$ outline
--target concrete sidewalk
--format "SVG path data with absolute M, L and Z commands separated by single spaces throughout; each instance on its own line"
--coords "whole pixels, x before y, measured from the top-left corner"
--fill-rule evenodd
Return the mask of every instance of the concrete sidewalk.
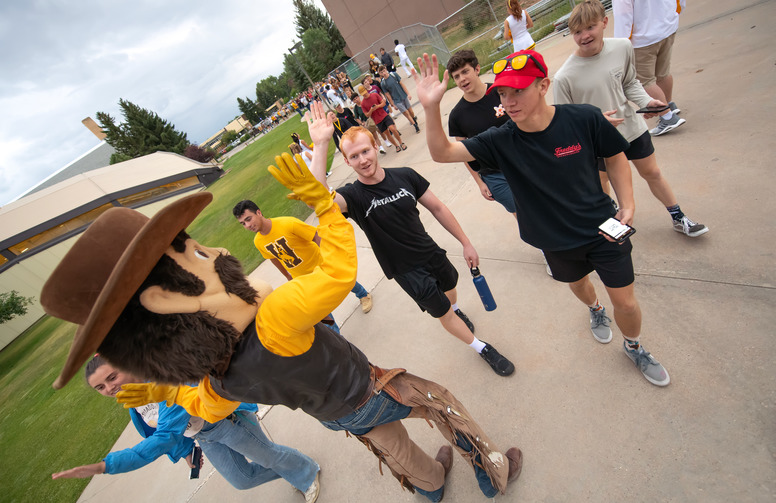
M 634 171 L 637 207 L 634 242 L 637 294 L 644 314 L 643 343 L 669 370 L 673 382 L 665 389 L 650 385 L 622 352 L 617 335 L 609 346 L 598 345 L 589 333 L 587 311 L 568 289 L 546 276 L 540 252 L 520 241 L 514 221 L 497 203 L 485 202 L 463 165 L 440 165 L 430 160 L 423 134 L 417 135 L 402 116 L 396 121 L 409 150 L 379 157 L 385 167 L 411 165 L 431 182 L 431 190 L 451 208 L 481 256 L 481 267 L 500 307 L 494 312 L 484 312 L 461 256 L 461 246 L 423 209 L 423 222 L 460 271 L 459 303 L 477 327 L 476 334 L 512 359 L 518 370 L 509 378 L 497 377 L 473 351 L 447 334 L 438 322 L 418 310 L 411 299 L 383 275 L 362 232 L 356 227 L 360 281 L 374 295 L 374 309 L 364 316 L 352 295 L 334 312 L 344 335 L 381 367 L 399 366 L 445 385 L 460 398 L 501 449 L 518 444 L 526 456 L 522 477 L 498 500 L 536 502 L 631 501 L 776 502 L 776 347 L 773 343 L 776 300 L 774 170 L 770 152 L 776 151 L 776 139 L 771 126 L 776 109 L 775 1 L 720 2 L 697 0 L 682 15 L 673 55 L 674 96 L 687 123 L 676 131 L 654 139 L 659 161 L 685 212 L 711 229 L 707 235 L 693 240 L 673 231 L 667 213 Z M 327 430 L 302 412 L 274 406 L 262 421 L 273 441 L 299 448 L 322 465 L 320 502 L 420 502 L 426 499 L 402 490 L 391 475 L 379 476 L 376 458 L 354 439 Z M 186 465 L 162 459 L 131 474 L 95 477 L 78 501 L 302 502 L 303 497 L 282 479 L 248 491 L 236 491 L 207 463 L 199 480 L 189 481 Z M 458 457 L 447 480 L 444 502 L 483 502 L 470 469 Z M 575 48 L 572 38 L 557 36 L 538 45 L 553 73 Z M 409 432 L 427 452 L 434 453 L 445 440 L 423 421 L 407 421 Z M 333 188 L 356 178 L 338 154 L 329 183 Z M 283 279 L 269 263 L 255 273 L 278 285 Z M 131 446 L 140 439 L 130 425 L 114 448 Z M 448 92 L 442 105 L 445 116 L 461 96 L 457 89 Z M 610 305 L 598 278 L 593 279 L 603 304 Z M 422 129 L 425 123 L 421 106 L 414 105 Z

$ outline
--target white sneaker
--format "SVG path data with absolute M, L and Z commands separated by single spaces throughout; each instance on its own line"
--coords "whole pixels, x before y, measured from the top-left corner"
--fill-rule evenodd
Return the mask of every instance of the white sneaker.
M 382 147 L 384 146 L 379 146 L 379 149 L 378 149 L 381 154 L 386 154 L 386 152 L 384 148 Z
M 319 495 L 320 489 L 319 478 L 320 472 L 319 470 L 313 482 L 305 492 L 304 495 L 306 503 L 315 503 Z

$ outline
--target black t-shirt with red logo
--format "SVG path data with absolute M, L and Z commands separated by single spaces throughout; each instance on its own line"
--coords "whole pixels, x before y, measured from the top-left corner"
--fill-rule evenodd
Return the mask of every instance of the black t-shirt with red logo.
M 615 213 L 610 197 L 601 188 L 596 159 L 610 157 L 628 148 L 629 144 L 604 117 L 599 108 L 589 105 L 556 105 L 553 119 L 545 130 L 537 132 L 523 132 L 511 120 L 499 128 L 492 128 L 463 142 L 470 153 L 478 160 L 490 165 L 497 164 L 505 176 L 515 197 L 521 238 L 527 243 L 543 250 L 558 251 L 576 248 L 600 239 L 598 226 Z

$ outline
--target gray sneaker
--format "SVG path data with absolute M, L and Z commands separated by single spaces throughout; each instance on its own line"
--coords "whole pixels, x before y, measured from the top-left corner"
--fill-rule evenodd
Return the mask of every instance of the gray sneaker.
M 690 237 L 696 237 L 706 233 L 710 230 L 704 225 L 693 221 L 686 216 L 684 216 L 678 220 L 673 220 L 673 226 L 675 231 L 683 233 Z
M 681 109 L 679 109 L 675 102 L 671 101 L 668 104 L 672 113 L 677 114 L 681 113 Z
M 612 339 L 612 333 L 610 326 L 611 319 L 606 314 L 606 310 L 602 306 L 602 309 L 596 311 L 589 307 L 590 313 L 590 329 L 595 339 L 599 342 L 604 344 L 609 343 Z
M 643 346 L 640 346 L 638 350 L 631 350 L 628 346 L 626 341 L 622 341 L 625 353 L 638 368 L 649 382 L 657 386 L 667 386 L 670 382 L 670 377 L 664 367 L 648 352 L 644 350 Z
M 670 120 L 666 120 L 661 117 L 659 119 L 657 126 L 651 130 L 650 129 L 650 134 L 654 136 L 658 136 L 669 132 L 678 127 L 686 122 L 685 119 L 680 118 L 677 114 L 673 114 Z

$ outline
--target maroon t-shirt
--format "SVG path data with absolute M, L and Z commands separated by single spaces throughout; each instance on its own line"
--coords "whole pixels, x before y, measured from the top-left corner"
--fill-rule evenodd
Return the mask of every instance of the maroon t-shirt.
M 362 98 L 362 102 L 361 106 L 363 110 L 366 114 L 372 106 L 377 105 L 382 101 L 381 96 L 377 94 L 369 94 L 366 98 Z M 375 123 L 378 124 L 382 122 L 388 115 L 383 108 L 378 108 L 373 111 L 371 116 Z

